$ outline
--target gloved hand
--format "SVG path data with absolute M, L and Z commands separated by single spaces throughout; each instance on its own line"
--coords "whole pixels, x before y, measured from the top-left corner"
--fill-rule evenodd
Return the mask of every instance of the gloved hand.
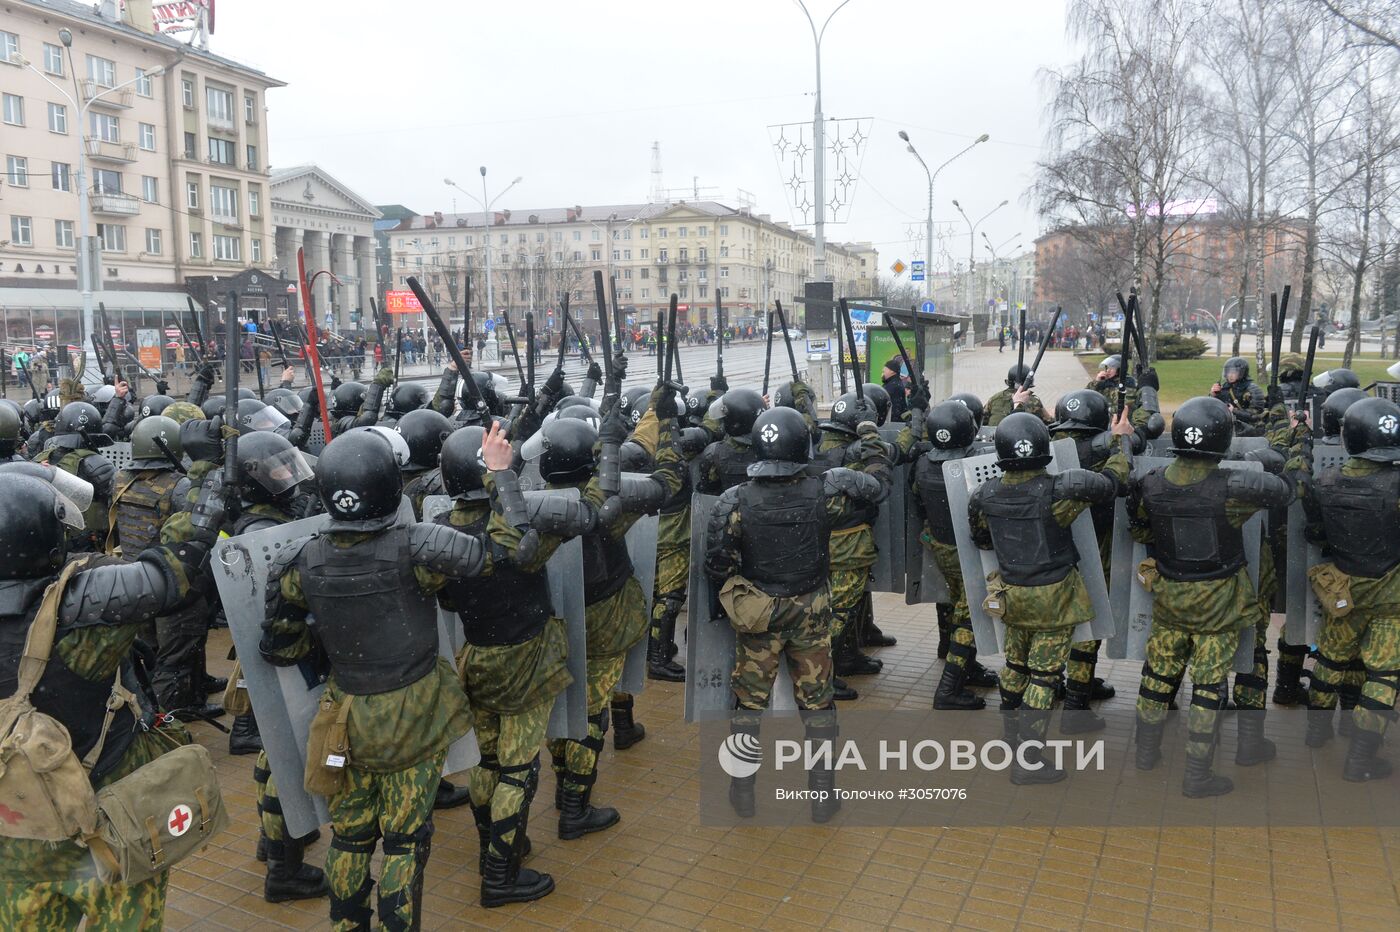
M 926 385 L 920 384 L 914 387 L 910 392 L 908 398 L 908 407 L 912 409 L 927 410 L 931 400 L 930 394 Z
M 711 391 L 722 394 L 729 390 L 729 386 L 726 378 L 722 376 L 712 376 L 710 379 L 710 387 Z
M 226 513 L 227 502 L 231 496 L 232 490 L 224 484 L 221 472 L 210 477 L 201 488 L 190 515 L 190 524 L 194 532 L 193 540 L 209 548 L 216 541 Z
M 879 435 L 878 426 L 872 421 L 867 420 L 859 422 L 856 429 L 858 437 L 863 440 L 870 439 L 879 439 Z
M 587 369 L 585 378 L 591 381 L 595 384 L 601 383 L 603 378 L 603 371 L 596 361 L 590 363 Z
M 195 379 L 210 386 L 214 385 L 217 377 L 217 370 L 212 363 L 205 362 L 199 366 L 195 374 Z
M 560 397 L 565 379 L 565 374 L 562 366 L 557 366 L 546 380 L 541 390 L 541 395 L 552 401 L 556 400 Z
M 386 366 L 380 368 L 377 372 L 374 378 L 374 383 L 388 388 L 394 384 L 394 373 L 392 368 Z
M 601 443 L 619 445 L 626 441 L 629 434 L 629 426 L 622 414 L 620 406 L 615 405 L 603 419 L 599 427 L 598 436 Z
M 336 390 L 342 383 L 340 379 L 336 375 L 332 375 L 331 383 L 329 387 L 332 392 Z
M 156 381 L 156 386 L 157 394 L 165 395 L 169 395 L 169 383 L 162 378 Z
M 613 356 L 613 378 L 620 383 L 626 377 L 627 363 L 628 356 L 625 353 L 619 352 Z
M 651 393 L 650 405 L 657 418 L 663 420 L 671 420 L 678 416 L 678 410 L 675 398 L 675 393 L 667 387 L 659 385 Z
M 1147 367 L 1142 370 L 1138 377 L 1139 386 L 1149 387 L 1155 390 L 1160 390 L 1160 384 L 1159 377 L 1154 367 Z

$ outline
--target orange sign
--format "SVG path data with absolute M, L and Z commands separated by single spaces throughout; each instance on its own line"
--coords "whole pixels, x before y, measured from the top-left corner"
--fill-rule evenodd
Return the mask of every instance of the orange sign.
M 405 314 L 422 312 L 422 306 L 412 291 L 391 291 L 385 292 L 385 310 L 391 314 Z
M 142 329 L 136 330 L 137 342 L 137 356 L 142 366 L 149 370 L 158 370 L 162 369 L 161 350 L 161 334 L 158 329 Z

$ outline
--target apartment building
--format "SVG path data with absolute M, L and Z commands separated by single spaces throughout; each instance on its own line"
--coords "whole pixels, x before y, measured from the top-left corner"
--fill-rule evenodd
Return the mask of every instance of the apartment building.
M 187 277 L 231 274 L 271 262 L 274 239 L 269 190 L 265 93 L 284 84 L 257 70 L 154 31 L 149 2 L 76 3 L 69 0 L 0 0 L 0 203 L 0 306 L 8 339 L 28 342 L 38 330 L 54 331 L 60 341 L 76 341 L 82 226 L 78 193 L 80 184 L 88 190 L 93 290 L 151 293 L 146 305 L 184 306 L 180 289 Z M 120 303 L 139 307 L 143 302 L 128 295 Z
M 409 215 L 379 235 L 388 247 L 388 279 L 381 264 L 380 291 L 405 289 L 407 276 L 417 275 L 434 300 L 460 314 L 466 274 L 472 277 L 473 317 L 479 320 L 486 301 L 486 256 L 490 250 L 492 294 L 496 312 L 542 311 L 546 327 L 556 326 L 552 312 L 566 292 L 579 319 L 596 331 L 593 273 L 597 269 L 616 281 L 618 302 L 633 327 L 656 319 L 676 293 L 681 323 L 713 324 L 715 295 L 719 294 L 731 323 L 758 321 L 779 300 L 799 325 L 803 313 L 796 299 L 812 272 L 813 237 L 767 216 L 713 201 L 569 207 L 484 213 Z M 827 269 L 840 294 L 869 294 L 874 287 L 879 257 L 873 245 L 826 244 Z

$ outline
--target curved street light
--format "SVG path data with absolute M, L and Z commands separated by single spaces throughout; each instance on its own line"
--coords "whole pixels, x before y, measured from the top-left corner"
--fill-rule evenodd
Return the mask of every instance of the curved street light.
M 484 226 L 485 268 L 487 283 L 487 306 L 488 316 L 494 318 L 495 308 L 492 276 L 490 235 L 491 223 L 491 206 L 524 179 L 519 175 L 493 198 L 488 198 L 486 187 L 487 168 L 482 165 L 479 169 L 482 180 L 482 196 L 479 198 L 466 190 L 449 178 L 444 178 L 444 183 L 460 192 L 480 205 L 484 214 Z M 464 339 L 468 336 L 464 332 Z
M 980 144 L 988 141 L 989 135 L 985 133 L 980 136 L 972 143 L 949 158 L 934 170 L 930 170 L 927 164 L 915 148 L 907 132 L 901 129 L 898 133 L 899 138 L 906 143 L 906 151 L 913 155 L 924 169 L 926 173 L 928 184 L 926 227 L 925 299 L 932 300 L 932 263 L 931 258 L 933 246 L 933 204 L 934 184 L 939 173 L 951 163 Z

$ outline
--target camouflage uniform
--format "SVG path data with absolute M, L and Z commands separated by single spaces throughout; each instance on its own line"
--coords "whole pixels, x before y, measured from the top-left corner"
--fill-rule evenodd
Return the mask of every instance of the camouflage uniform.
M 1220 392 L 1213 396 L 1232 407 L 1236 425 L 1235 436 L 1240 437 L 1263 436 L 1265 432 L 1266 412 L 1266 395 L 1264 389 L 1251 380 L 1242 379 L 1232 383 L 1228 382 L 1220 383 Z
M 831 531 L 829 550 L 831 617 L 832 621 L 832 644 L 837 644 L 844 637 L 864 599 L 871 571 L 878 559 L 872 524 L 861 523 Z M 858 458 L 859 442 L 835 431 L 824 430 L 817 452 L 818 456 L 840 457 L 836 464 L 860 471 L 869 471 L 868 464 Z M 888 470 L 880 470 L 878 474 L 888 489 Z
M 1032 392 L 1027 404 L 1019 409 L 1015 404 L 1013 398 L 1015 390 L 1011 388 L 1004 388 L 988 398 L 984 408 L 984 426 L 995 427 L 1013 411 L 1020 410 L 1028 412 L 1048 421 L 1049 416 L 1041 400 Z

